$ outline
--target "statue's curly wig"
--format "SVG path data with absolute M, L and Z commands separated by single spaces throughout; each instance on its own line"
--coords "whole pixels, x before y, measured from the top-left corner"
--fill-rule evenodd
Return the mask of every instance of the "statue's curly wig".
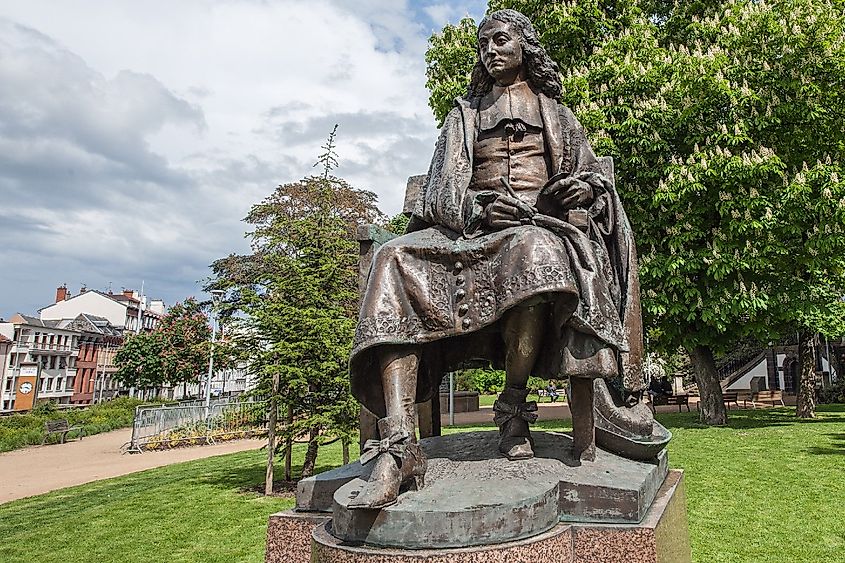
M 529 19 L 519 12 L 511 9 L 504 9 L 492 13 L 484 17 L 478 27 L 478 32 L 488 23 L 493 20 L 512 24 L 520 33 L 520 40 L 523 51 L 523 63 L 525 67 L 527 81 L 536 90 L 555 100 L 559 100 L 562 90 L 562 85 L 558 66 L 550 57 L 541 44 L 537 33 Z M 471 79 L 467 93 L 467 99 L 471 101 L 478 101 L 491 90 L 495 82 L 493 78 L 487 71 L 482 62 L 479 48 L 477 47 L 477 60 L 472 72 Z

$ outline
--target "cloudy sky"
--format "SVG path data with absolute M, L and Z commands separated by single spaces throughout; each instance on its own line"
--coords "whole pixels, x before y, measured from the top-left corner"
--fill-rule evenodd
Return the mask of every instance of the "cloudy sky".
M 33 312 L 52 301 L 56 286 L 65 282 L 74 295 L 83 284 L 96 289 L 139 288 L 143 280 L 148 295 L 171 303 L 192 295 L 202 297 L 199 284 L 213 259 L 247 249 L 242 220 L 251 204 L 259 201 L 278 184 L 308 176 L 328 132 L 338 122 L 339 174 L 356 186 L 375 190 L 384 213 L 399 212 L 406 177 L 426 171 L 437 132 L 424 85 L 424 53 L 429 35 L 468 14 L 477 20 L 486 8 L 484 0 L 188 0 L 172 1 L 4 0 L 0 6 L 0 317 Z

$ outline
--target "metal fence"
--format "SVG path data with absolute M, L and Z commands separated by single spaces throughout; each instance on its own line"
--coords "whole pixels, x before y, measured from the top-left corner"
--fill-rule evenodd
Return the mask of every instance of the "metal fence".
M 131 440 L 124 447 L 125 452 L 139 452 L 184 446 L 205 444 L 241 438 L 257 437 L 267 433 L 268 401 L 225 401 L 212 402 L 207 410 L 203 403 L 172 405 L 143 405 L 136 407 Z

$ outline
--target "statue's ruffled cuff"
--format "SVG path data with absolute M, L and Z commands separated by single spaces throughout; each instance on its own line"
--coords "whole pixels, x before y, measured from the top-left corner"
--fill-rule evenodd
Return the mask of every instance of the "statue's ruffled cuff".
M 483 234 L 481 227 L 484 217 L 486 207 L 493 203 L 498 197 L 499 193 L 489 190 L 485 190 L 475 194 L 473 198 L 468 200 L 467 211 L 465 216 L 467 217 L 463 233 L 465 237 L 470 238 Z

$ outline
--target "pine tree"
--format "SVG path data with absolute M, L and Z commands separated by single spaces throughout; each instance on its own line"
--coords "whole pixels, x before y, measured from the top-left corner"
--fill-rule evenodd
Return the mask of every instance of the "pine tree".
M 357 316 L 358 293 L 357 286 L 358 247 L 354 235 L 358 224 L 382 220 L 373 193 L 356 189 L 330 173 L 336 165 L 334 129 L 318 162 L 324 165 L 324 173 L 280 186 L 262 202 L 253 206 L 245 220 L 251 227 L 252 254 L 217 260 L 212 266 L 215 276 L 209 287 L 227 289 L 226 314 L 235 318 L 242 314 L 240 333 L 254 371 L 262 377 L 261 392 L 278 400 L 286 417 L 279 436 L 286 455 L 286 480 L 291 479 L 290 446 L 294 440 L 307 439 L 308 446 L 302 472 L 303 478 L 313 473 L 320 444 L 328 439 L 340 438 L 348 461 L 348 449 L 357 429 L 358 406 L 350 394 L 348 364 Z

